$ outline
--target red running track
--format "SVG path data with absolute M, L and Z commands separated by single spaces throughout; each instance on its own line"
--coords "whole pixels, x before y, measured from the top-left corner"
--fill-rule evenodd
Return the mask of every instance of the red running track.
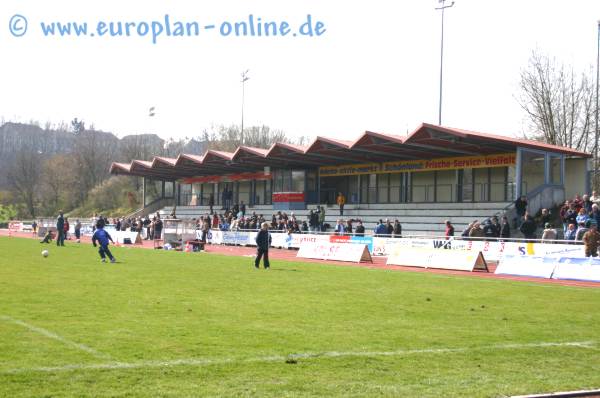
M 542 278 L 522 277 L 506 275 L 497 275 L 493 273 L 496 268 L 496 264 L 487 264 L 490 272 L 480 271 L 468 272 L 437 269 L 427 269 L 415 267 L 397 266 L 386 266 L 386 257 L 373 257 L 373 263 L 364 262 L 358 263 L 343 262 L 337 261 L 296 258 L 297 250 L 273 249 L 269 250 L 269 256 L 271 260 L 277 260 L 294 261 L 308 263 L 317 263 L 340 266 L 363 267 L 396 271 L 419 272 L 481 278 L 500 279 L 569 286 L 600 288 L 600 283 L 594 282 L 563 280 L 546 279 Z M 238 256 L 254 256 L 256 249 L 252 247 L 217 245 L 206 245 L 206 252 L 220 254 L 224 254 Z M 31 233 L 21 232 L 12 232 L 11 235 L 15 237 L 25 238 L 40 239 Z M 136 245 L 130 246 L 140 248 L 153 249 L 153 241 L 144 241 L 141 245 Z M 0 229 L 0 236 L 9 236 L 9 231 L 4 229 Z M 82 243 L 91 243 L 91 237 L 82 237 Z M 74 240 L 66 240 L 66 244 L 75 244 Z M 247 260 L 251 265 L 251 259 Z

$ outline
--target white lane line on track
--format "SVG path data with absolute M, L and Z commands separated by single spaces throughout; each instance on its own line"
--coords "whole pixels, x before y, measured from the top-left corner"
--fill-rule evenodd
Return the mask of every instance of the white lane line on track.
M 516 344 L 501 344 L 477 347 L 461 348 L 440 348 L 385 351 L 356 351 L 340 352 L 336 351 L 292 354 L 284 356 L 278 355 L 249 358 L 241 358 L 203 359 L 199 358 L 162 360 L 155 360 L 132 362 L 115 362 L 95 364 L 74 364 L 61 366 L 49 367 L 20 368 L 0 371 L 0 374 L 12 374 L 34 372 L 61 372 L 83 370 L 106 370 L 152 368 L 162 368 L 178 366 L 203 366 L 231 364 L 283 362 L 290 359 L 314 359 L 348 357 L 407 356 L 405 355 L 432 354 L 457 353 L 476 351 L 504 350 L 533 349 L 559 347 L 569 347 L 589 349 L 595 349 L 597 343 L 593 341 L 585 341 L 581 342 L 547 342 Z
M 109 360 L 112 358 L 108 355 L 100 352 L 86 345 L 74 342 L 63 337 L 46 329 L 29 324 L 21 320 L 17 319 L 7 316 L 0 316 L 0 320 L 12 323 L 23 327 L 31 331 L 35 332 L 44 336 L 58 341 L 68 346 L 88 353 L 99 359 Z

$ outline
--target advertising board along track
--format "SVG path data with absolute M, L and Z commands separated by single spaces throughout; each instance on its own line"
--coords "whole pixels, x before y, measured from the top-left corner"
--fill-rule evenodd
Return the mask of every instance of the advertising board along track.
M 414 267 L 443 269 L 465 271 L 472 271 L 477 270 L 489 272 L 487 264 L 481 252 L 477 251 L 457 250 L 448 250 L 444 251 L 428 248 L 416 248 L 404 246 L 400 246 L 395 248 L 394 252 L 388 256 L 387 265 L 393 265 Z

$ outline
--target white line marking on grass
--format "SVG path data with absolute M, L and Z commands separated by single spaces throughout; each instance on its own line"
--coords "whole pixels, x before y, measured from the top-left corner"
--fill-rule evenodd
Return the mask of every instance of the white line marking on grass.
M 66 345 L 80 350 L 88 353 L 99 359 L 112 359 L 109 355 L 99 352 L 90 347 L 83 344 L 77 343 L 67 339 L 48 330 L 27 323 L 21 320 L 17 319 L 7 316 L 0 316 L 0 320 L 10 322 L 23 327 L 29 330 L 40 334 L 44 336 L 61 342 Z
M 11 374 L 33 372 L 61 372 L 81 370 L 107 370 L 153 368 L 164 368 L 178 366 L 203 366 L 233 364 L 283 362 L 289 359 L 310 359 L 352 357 L 401 356 L 423 354 L 436 354 L 469 352 L 474 351 L 528 349 L 559 347 L 570 347 L 590 349 L 594 349 L 597 343 L 593 341 L 585 341 L 583 342 L 549 342 L 514 344 L 504 344 L 463 348 L 440 348 L 385 351 L 357 351 L 341 352 L 335 351 L 316 353 L 306 353 L 290 354 L 285 356 L 277 355 L 251 358 L 193 359 L 152 360 L 127 363 L 123 362 L 117 362 L 94 364 L 74 364 L 52 367 L 20 368 L 0 371 L 0 374 Z

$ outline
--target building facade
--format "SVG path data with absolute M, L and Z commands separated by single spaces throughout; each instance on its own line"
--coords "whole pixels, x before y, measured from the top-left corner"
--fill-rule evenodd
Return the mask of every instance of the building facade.
M 182 154 L 175 158 L 155 157 L 152 161 L 134 160 L 128 164 L 112 163 L 111 174 L 144 177 L 144 205 L 160 200 L 168 199 L 178 206 L 207 206 L 212 199 L 215 206 L 222 206 L 225 200 L 250 205 L 272 205 L 274 209 L 300 209 L 312 204 L 334 204 L 339 191 L 344 194 L 348 204 L 386 204 L 419 203 L 511 202 L 521 195 L 539 196 L 547 202 L 558 203 L 577 194 L 589 192 L 589 166 L 590 154 L 543 143 L 438 126 L 424 123 L 408 136 L 402 137 L 366 131 L 354 141 L 318 137 L 306 147 L 277 143 L 266 149 L 241 146 L 233 153 L 209 150 L 202 156 Z

